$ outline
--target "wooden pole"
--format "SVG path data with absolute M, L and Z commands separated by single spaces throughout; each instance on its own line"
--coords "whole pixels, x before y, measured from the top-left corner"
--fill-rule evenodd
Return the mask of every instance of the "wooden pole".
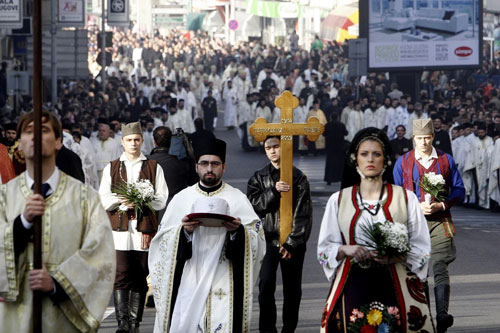
M 42 178 L 41 137 L 41 123 L 42 101 L 42 47 L 41 6 L 41 0 L 34 0 L 33 27 L 33 96 L 34 118 L 34 193 L 41 194 L 42 184 L 41 180 Z M 33 243 L 34 247 L 33 254 L 33 259 L 34 269 L 42 269 L 42 248 L 41 244 L 42 226 L 42 219 L 40 216 L 35 218 L 33 223 L 34 233 Z M 33 291 L 33 331 L 36 333 L 42 332 L 42 295 L 40 291 Z

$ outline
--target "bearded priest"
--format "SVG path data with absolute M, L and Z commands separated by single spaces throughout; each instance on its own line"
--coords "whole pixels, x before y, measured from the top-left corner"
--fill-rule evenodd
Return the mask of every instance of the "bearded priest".
M 265 251 L 265 240 L 261 222 L 245 194 L 221 180 L 225 169 L 226 142 L 216 139 L 206 143 L 196 151 L 196 170 L 200 179 L 199 183 L 185 189 L 173 197 L 163 217 L 159 231 L 151 243 L 149 265 L 157 313 L 154 332 L 182 333 L 187 332 L 249 332 L 252 310 L 253 288 L 258 276 Z M 227 202 L 229 212 L 217 227 L 208 226 L 209 221 L 198 215 L 193 215 L 193 204 L 205 198 L 222 200 Z

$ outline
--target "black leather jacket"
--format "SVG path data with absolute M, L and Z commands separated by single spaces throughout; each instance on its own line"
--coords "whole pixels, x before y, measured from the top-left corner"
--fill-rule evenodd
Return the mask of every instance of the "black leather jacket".
M 266 241 L 274 246 L 279 246 L 279 221 L 280 193 L 276 190 L 275 185 L 279 180 L 281 172 L 270 164 L 258 171 L 249 179 L 247 187 L 247 196 L 252 204 L 255 211 L 262 220 L 265 233 Z M 312 226 L 312 204 L 309 183 L 307 177 L 298 169 L 293 166 L 293 224 L 291 233 L 283 246 L 286 250 L 292 253 L 299 246 L 304 245 L 309 238 Z

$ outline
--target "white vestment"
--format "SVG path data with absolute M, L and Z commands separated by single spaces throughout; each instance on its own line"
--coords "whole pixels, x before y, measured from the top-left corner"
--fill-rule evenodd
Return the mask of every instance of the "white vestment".
M 121 145 L 119 141 L 110 137 L 106 140 L 102 141 L 97 138 L 92 141 L 93 146 L 95 153 L 95 163 L 99 179 L 100 179 L 102 175 L 102 171 L 107 164 L 111 161 L 117 159 L 121 154 Z
M 407 129 L 408 129 L 408 125 L 410 116 L 407 110 L 407 107 L 397 106 L 396 110 L 389 120 L 387 134 L 389 139 L 395 139 L 396 137 L 396 130 L 397 126 L 402 125 Z
M 224 125 L 227 127 L 232 126 L 236 126 L 236 118 L 238 102 L 238 94 L 236 88 L 233 86 L 230 90 L 226 83 L 226 86 L 224 92 L 225 107 L 224 112 Z
M 195 200 L 208 195 L 222 198 L 228 202 L 231 216 L 240 218 L 244 227 L 245 240 L 243 286 L 243 319 L 241 331 L 248 332 L 251 320 L 252 308 L 253 288 L 258 276 L 265 250 L 265 239 L 261 222 L 245 195 L 240 191 L 223 182 L 221 188 L 209 194 L 201 190 L 197 184 L 189 187 L 178 193 L 169 204 L 161 222 L 160 229 L 151 244 L 149 256 L 149 268 L 156 308 L 155 332 L 183 333 L 188 332 L 209 332 L 232 333 L 232 306 L 240 306 L 233 304 L 233 263 L 225 257 L 224 248 L 227 232 L 224 227 L 197 227 L 191 236 L 192 256 L 185 262 L 175 304 L 171 304 L 172 291 L 180 233 L 184 233 L 180 220 L 191 211 L 191 206 Z M 174 306 L 172 319 L 169 314 Z
M 367 108 L 364 112 L 363 117 L 363 128 L 372 127 L 377 127 L 378 121 L 378 112 L 377 110 L 373 111 L 371 108 Z
M 478 138 L 475 142 L 473 147 L 474 159 L 476 163 L 476 173 L 478 189 L 478 194 L 477 203 L 482 207 L 488 209 L 489 207 L 488 184 L 488 180 L 489 162 L 487 158 L 486 152 L 488 148 L 493 145 L 493 139 L 487 135 L 483 140 Z
M 489 167 L 489 175 L 488 194 L 491 199 L 500 204 L 500 190 L 499 181 L 500 159 L 500 140 L 497 139 L 494 145 L 493 151 L 491 153 L 491 157 Z
M 185 109 L 178 109 L 177 113 L 178 113 L 181 119 L 182 123 L 182 128 L 185 133 L 193 133 L 195 130 L 194 122 L 191 113 L 188 109 L 184 108 Z
M 143 134 L 143 143 L 141 147 L 141 152 L 145 155 L 149 155 L 153 149 L 155 145 L 154 144 L 153 131 L 149 132 L 148 131 L 144 131 Z
M 359 130 L 363 129 L 363 112 L 361 111 L 356 111 L 352 110 L 349 114 L 346 127 L 348 132 L 348 134 L 346 138 L 346 140 L 351 141 Z
M 47 295 L 42 297 L 42 332 L 96 332 L 109 302 L 113 287 L 116 267 L 116 259 L 109 219 L 100 202 L 98 194 L 89 186 L 59 171 L 59 175 L 52 193 L 45 201 L 45 212 L 42 218 L 42 260 L 51 277 L 57 281 L 69 298 L 55 305 Z M 32 307 L 33 293 L 30 288 L 28 278 L 30 270 L 33 269 L 33 243 L 29 242 L 17 259 L 14 253 L 14 222 L 25 209 L 27 197 L 32 194 L 31 184 L 25 172 L 7 184 L 0 186 L 0 296 L 4 299 L 0 304 L 0 331 L 5 332 L 32 332 L 33 314 Z
M 462 179 L 464 184 L 465 190 L 465 194 L 470 197 L 470 203 L 475 203 L 474 173 L 474 169 L 476 168 L 476 164 L 474 150 L 475 141 L 479 139 L 472 133 L 468 134 L 470 135 L 464 137 L 463 147 L 464 151 L 464 163 L 462 171 Z

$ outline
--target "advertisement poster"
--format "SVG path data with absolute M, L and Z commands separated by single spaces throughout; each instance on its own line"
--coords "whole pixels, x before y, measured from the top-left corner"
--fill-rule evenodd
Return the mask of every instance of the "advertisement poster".
M 368 15 L 369 19 L 368 38 L 368 47 L 369 69 L 391 69 L 461 67 L 480 66 L 482 29 L 482 0 L 455 0 L 439 1 L 405 0 L 368 0 Z
M 59 0 L 59 7 L 58 5 L 59 11 L 58 20 L 60 24 L 67 26 L 85 26 L 85 11 L 84 13 L 85 4 L 84 0 Z
M 21 28 L 23 25 L 23 0 L 0 0 L 0 28 L 4 28 L 15 29 Z

